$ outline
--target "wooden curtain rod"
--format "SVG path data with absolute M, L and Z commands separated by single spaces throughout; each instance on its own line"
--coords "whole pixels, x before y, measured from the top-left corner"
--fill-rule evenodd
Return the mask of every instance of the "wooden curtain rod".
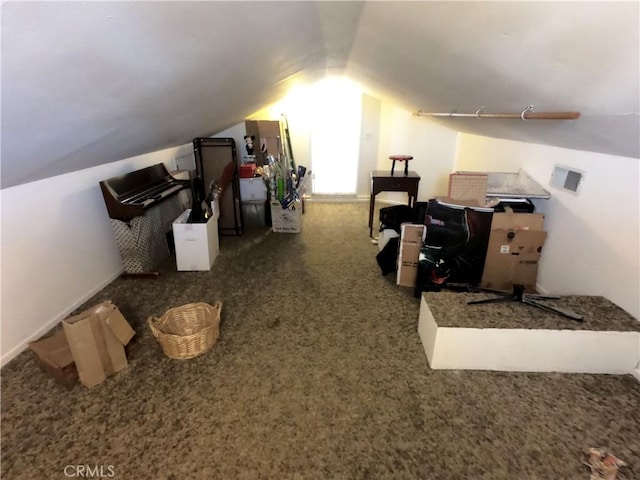
M 483 107 L 474 113 L 459 113 L 455 112 L 445 113 L 431 113 L 419 111 L 414 114 L 417 116 L 446 117 L 455 117 L 484 118 L 512 119 L 531 120 L 574 120 L 580 118 L 580 112 L 534 112 L 532 105 L 519 113 L 485 113 Z

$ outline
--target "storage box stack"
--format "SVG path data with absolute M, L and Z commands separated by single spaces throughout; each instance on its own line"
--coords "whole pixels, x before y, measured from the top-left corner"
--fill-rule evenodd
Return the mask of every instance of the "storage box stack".
M 544 215 L 534 213 L 513 213 L 513 211 L 508 211 L 504 213 L 494 213 L 492 221 L 488 247 L 481 284 L 482 287 L 499 290 L 511 291 L 514 284 L 523 285 L 526 292 L 536 292 L 538 266 L 542 250 L 547 234 L 543 229 Z
M 262 177 L 255 177 L 253 178 L 240 178 L 240 197 L 244 223 L 246 227 L 259 226 L 266 226 L 266 213 L 267 191 L 265 183 Z
M 247 226 L 268 224 L 267 218 L 270 214 L 273 232 L 299 233 L 301 226 L 301 216 L 304 206 L 305 179 L 312 173 L 303 166 L 297 166 L 293 163 L 290 141 L 287 142 L 289 148 L 282 142 L 285 134 L 288 141 L 288 127 L 283 128 L 279 121 L 265 120 L 245 120 L 246 135 L 244 140 L 248 141 L 248 153 L 255 153 L 256 170 L 254 175 L 262 177 L 260 181 L 264 181 L 266 189 L 249 181 L 258 182 L 258 179 L 247 176 L 241 180 L 241 197 L 243 205 L 243 216 Z M 259 204 L 267 198 L 269 202 L 269 209 L 267 212 L 265 203 Z M 255 141 L 260 147 L 252 147 Z
M 282 147 L 282 137 L 280 121 L 276 120 L 245 120 L 245 125 L 246 135 L 254 137 L 255 153 L 255 161 L 257 166 L 267 165 L 267 154 L 278 155 Z

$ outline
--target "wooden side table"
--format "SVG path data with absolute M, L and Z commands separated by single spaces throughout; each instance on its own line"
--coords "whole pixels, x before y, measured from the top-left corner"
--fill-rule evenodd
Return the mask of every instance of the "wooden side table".
M 408 205 L 412 207 L 417 197 L 419 185 L 420 177 L 415 171 L 409 171 L 405 174 L 401 172 L 392 174 L 388 171 L 376 170 L 378 171 L 371 171 L 371 189 L 369 209 L 369 219 L 370 237 L 372 237 L 372 229 L 374 213 L 375 198 L 378 193 L 385 191 L 399 191 L 408 193 Z

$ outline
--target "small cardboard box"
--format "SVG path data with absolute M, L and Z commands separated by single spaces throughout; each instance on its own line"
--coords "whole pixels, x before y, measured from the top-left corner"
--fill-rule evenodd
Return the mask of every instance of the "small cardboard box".
M 71 386 L 78 382 L 78 373 L 74 361 L 64 330 L 61 329 L 51 335 L 29 343 L 29 347 L 33 351 L 40 366 L 54 378 L 57 383 L 67 386 Z
M 267 191 L 265 183 L 262 177 L 255 177 L 253 178 L 239 178 L 240 188 L 240 197 L 242 202 L 249 201 L 267 200 Z
M 131 339 L 136 334 L 118 309 L 111 301 L 105 301 L 75 316 L 65 319 L 62 323 L 65 335 L 82 384 L 89 388 L 99 384 L 109 376 L 125 368 L 128 364 L 124 347 Z
M 401 225 L 401 231 L 398 255 L 397 272 L 396 284 L 401 286 L 412 287 L 416 286 L 420 250 L 424 239 L 425 229 L 424 225 L 410 224 L 406 223 Z
M 541 214 L 504 212 L 506 213 L 494 213 L 481 283 L 481 287 L 499 290 L 511 291 L 514 284 L 523 285 L 526 292 L 536 292 L 538 263 L 547 234 L 543 229 L 544 216 Z
M 177 271 L 209 271 L 214 263 L 219 251 L 218 224 L 217 220 L 215 216 L 208 219 L 207 223 L 187 223 L 191 210 L 187 209 L 172 223 L 175 248 Z
M 283 209 L 279 201 L 271 201 L 270 206 L 273 232 L 284 233 L 299 233 L 302 228 L 302 209 L 300 200 L 295 200 L 287 209 Z
M 255 164 L 247 164 L 243 165 L 238 166 L 238 174 L 239 178 L 244 179 L 250 179 L 254 177 L 256 166 Z

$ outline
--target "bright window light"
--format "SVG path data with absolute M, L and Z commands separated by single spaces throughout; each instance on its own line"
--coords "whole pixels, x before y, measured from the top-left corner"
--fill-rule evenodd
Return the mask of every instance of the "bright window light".
M 346 78 L 338 77 L 327 77 L 314 85 L 310 90 L 311 112 L 311 136 L 310 140 L 312 169 L 314 174 L 313 192 L 319 194 L 354 194 L 356 190 L 360 139 L 362 92 L 359 86 Z

